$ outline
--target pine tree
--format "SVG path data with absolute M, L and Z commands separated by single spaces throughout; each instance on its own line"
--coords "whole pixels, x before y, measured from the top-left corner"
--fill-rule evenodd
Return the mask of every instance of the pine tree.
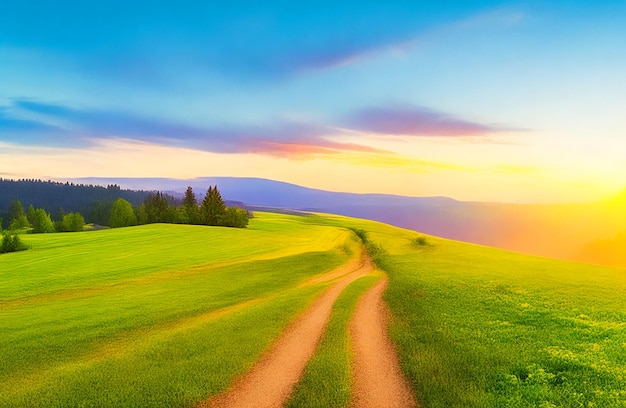
M 181 220 L 183 223 L 194 224 L 199 224 L 200 220 L 198 203 L 194 192 L 191 186 L 189 186 L 186 191 L 181 208 Z
M 12 202 L 11 203 L 9 209 L 9 218 L 12 223 L 15 219 L 16 219 L 22 216 L 24 216 L 24 209 L 22 204 L 20 200 L 16 200 Z
M 24 209 L 22 204 L 20 200 L 17 200 L 12 202 L 9 208 L 10 230 L 17 230 L 29 226 L 28 219 L 24 213 Z
M 175 222 L 175 209 L 171 207 L 168 201 L 169 196 L 160 192 L 151 193 L 145 198 L 144 204 L 147 215 L 147 223 L 162 223 Z
M 203 200 L 200 210 L 203 224 L 214 226 L 219 225 L 226 208 L 220 193 L 216 186 L 210 186 Z
M 30 204 L 27 211 L 27 219 L 29 223 L 32 226 L 34 224 L 36 215 L 35 214 L 35 210 L 32 204 Z

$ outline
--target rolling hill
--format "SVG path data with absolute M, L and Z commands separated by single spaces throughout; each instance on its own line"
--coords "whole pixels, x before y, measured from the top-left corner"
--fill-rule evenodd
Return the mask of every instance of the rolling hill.
M 83 183 L 105 184 L 114 183 L 130 189 L 156 189 L 181 194 L 189 184 L 198 192 L 205 191 L 208 186 L 217 184 L 226 199 L 245 203 L 252 206 L 283 208 L 331 213 L 374 220 L 442 237 L 505 249 L 528 254 L 601 264 L 626 268 L 626 261 L 617 254 L 626 253 L 626 249 L 616 237 L 626 229 L 626 192 L 615 198 L 595 203 L 553 204 L 513 204 L 458 201 L 447 197 L 409 197 L 381 194 L 358 194 L 324 191 L 266 179 L 223 177 L 204 177 L 186 180 L 166 179 L 108 179 L 90 178 L 74 180 Z
M 258 212 L 247 229 L 175 225 L 153 225 L 69 234 L 48 234 L 23 236 L 32 249 L 0 256 L 0 406 L 192 406 L 231 387 L 232 382 L 251 369 L 287 327 L 331 285 L 346 276 L 342 265 L 352 264 L 361 251 L 356 230 L 390 282 L 384 296 L 391 312 L 389 336 L 395 342 L 403 374 L 418 402 L 431 407 L 562 406 L 625 406 L 626 375 L 623 358 L 626 333 L 623 297 L 626 283 L 623 270 L 534 257 L 425 235 L 376 222 L 332 215 L 312 214 L 299 216 Z M 374 280 L 356 281 L 334 307 L 328 328 L 339 340 L 323 339 L 293 397 L 299 401 L 336 399 L 345 407 L 352 394 L 349 386 L 331 397 L 320 378 L 335 378 L 349 385 L 352 374 L 350 360 L 345 360 L 345 329 L 356 299 Z M 323 355 L 334 352 L 343 357 L 329 368 Z

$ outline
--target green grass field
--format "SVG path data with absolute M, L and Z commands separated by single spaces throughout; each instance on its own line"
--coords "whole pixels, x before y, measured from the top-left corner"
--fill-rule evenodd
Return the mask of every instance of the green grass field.
M 423 407 L 626 407 L 626 271 L 525 256 L 495 249 L 429 237 L 425 246 L 416 244 L 417 233 L 373 222 L 328 215 L 296 216 L 258 213 L 247 230 L 175 225 L 158 225 L 68 234 L 23 235 L 31 250 L 0 255 L 0 406 L 190 406 L 226 388 L 234 377 L 248 370 L 288 323 L 330 283 L 303 285 L 310 278 L 333 269 L 357 254 L 359 242 L 349 228 L 366 229 L 370 241 L 383 248 L 377 260 L 391 279 L 385 297 L 393 314 L 391 335 L 397 346 L 403 370 Z M 346 326 L 359 295 L 377 278 L 370 275 L 351 284 L 336 303 L 326 334 L 289 403 L 294 406 L 346 405 L 349 397 L 349 347 Z
M 122 229 L 79 233 L 24 236 L 24 240 L 33 247 L 29 251 L 0 255 L 0 406 L 189 406 L 226 387 L 234 376 L 245 371 L 297 313 L 329 284 L 301 285 L 308 279 L 343 264 L 357 248 L 357 242 L 346 230 L 309 225 L 295 218 L 262 213 L 247 230 L 173 225 L 154 225 Z
M 394 316 L 391 329 L 392 338 L 396 342 L 404 370 L 423 407 L 626 407 L 626 271 L 526 256 L 485 247 L 428 237 L 428 245 L 416 245 L 417 233 L 375 223 L 362 222 L 361 227 L 369 231 L 371 240 L 381 245 L 386 251 L 380 262 L 390 278 L 390 285 L 385 295 Z

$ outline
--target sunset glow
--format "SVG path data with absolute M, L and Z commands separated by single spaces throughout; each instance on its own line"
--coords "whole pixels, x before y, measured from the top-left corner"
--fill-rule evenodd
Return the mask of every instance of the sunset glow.
M 270 2 L 257 5 L 230 3 L 180 2 L 168 7 L 140 2 L 129 6 L 115 1 L 105 5 L 69 1 L 65 8 L 51 3 L 34 6 L 18 1 L 4 6 L 0 23 L 0 178 L 147 177 L 194 178 L 204 176 L 239 176 L 269 178 L 317 188 L 338 191 L 388 193 L 417 196 L 444 196 L 473 201 L 538 202 L 596 201 L 616 194 L 626 186 L 626 42 L 626 5 L 618 2 L 546 2 L 489 1 L 477 3 L 405 2 L 368 3 L 355 10 L 353 2 L 331 3 Z

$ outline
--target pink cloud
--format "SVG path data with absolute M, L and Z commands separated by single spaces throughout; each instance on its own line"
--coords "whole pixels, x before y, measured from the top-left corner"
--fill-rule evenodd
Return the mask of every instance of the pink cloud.
M 497 132 L 511 130 L 507 128 L 479 123 L 456 118 L 450 115 L 427 108 L 408 105 L 401 106 L 364 108 L 349 116 L 347 123 L 348 127 L 361 131 L 383 134 L 396 135 L 454 137 L 479 136 L 491 134 Z
M 308 141 L 281 141 L 259 140 L 254 141 L 247 145 L 241 147 L 241 152 L 263 154 L 278 157 L 287 157 L 304 158 L 319 155 L 326 156 L 349 152 L 364 153 L 376 153 L 385 154 L 389 152 L 383 150 L 372 148 L 368 146 L 350 143 L 340 143 L 334 142 L 324 139 L 316 139 Z

